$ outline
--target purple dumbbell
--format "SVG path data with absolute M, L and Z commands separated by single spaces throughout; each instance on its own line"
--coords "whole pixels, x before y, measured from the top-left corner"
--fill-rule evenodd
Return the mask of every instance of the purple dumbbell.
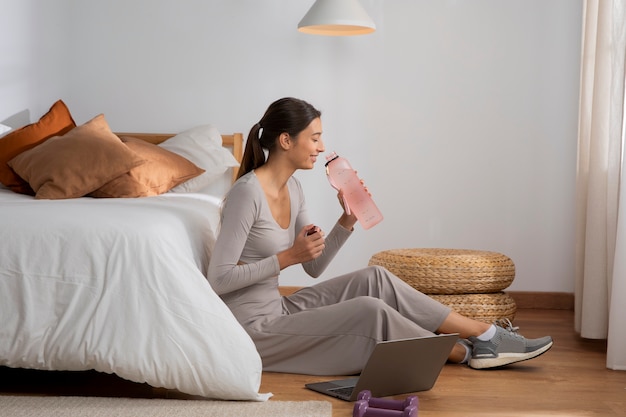
M 410 406 L 414 406 L 418 407 L 418 397 L 414 395 L 406 398 L 403 401 L 378 398 L 372 397 L 370 390 L 364 390 L 359 392 L 356 400 L 363 400 L 367 401 L 370 407 L 395 410 L 404 410 Z
M 376 408 L 368 406 L 368 401 L 364 400 L 356 400 L 353 411 L 353 417 L 417 417 L 417 406 L 413 405 L 409 406 L 403 410 L 395 410 L 380 408 Z

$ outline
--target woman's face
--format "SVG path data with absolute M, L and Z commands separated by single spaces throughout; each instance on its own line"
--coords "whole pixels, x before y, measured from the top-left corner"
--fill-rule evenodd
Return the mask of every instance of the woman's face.
M 298 135 L 293 148 L 292 159 L 299 169 L 311 169 L 313 168 L 319 154 L 325 150 L 323 141 L 321 137 L 322 133 L 322 124 L 320 118 L 316 118 L 301 132 Z

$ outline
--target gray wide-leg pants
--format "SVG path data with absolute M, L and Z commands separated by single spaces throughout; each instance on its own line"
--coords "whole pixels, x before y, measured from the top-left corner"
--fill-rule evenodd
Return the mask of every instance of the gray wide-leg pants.
M 433 335 L 450 313 L 450 308 L 416 290 L 381 266 L 372 266 L 325 281 L 311 287 L 304 288 L 291 295 L 282 298 L 283 315 L 262 317 L 245 326 L 253 340 L 262 358 L 264 370 L 269 371 L 318 375 L 347 375 L 359 373 L 362 369 L 377 342 L 387 340 Z

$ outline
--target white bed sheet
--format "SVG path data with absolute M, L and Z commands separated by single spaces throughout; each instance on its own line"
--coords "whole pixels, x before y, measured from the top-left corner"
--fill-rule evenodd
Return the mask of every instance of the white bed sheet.
M 38 200 L 0 188 L 0 365 L 45 370 L 94 370 L 115 374 L 129 380 L 210 398 L 241 400 L 266 400 L 271 394 L 258 394 L 262 371 L 261 361 L 252 341 L 226 306 L 210 287 L 205 277 L 214 241 L 219 209 L 215 198 L 193 194 L 174 194 L 136 199 L 104 199 Z

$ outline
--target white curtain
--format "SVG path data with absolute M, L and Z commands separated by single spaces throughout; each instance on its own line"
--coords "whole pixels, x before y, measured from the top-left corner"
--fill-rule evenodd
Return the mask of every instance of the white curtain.
M 607 339 L 607 368 L 626 370 L 626 173 L 623 162 L 625 127 L 624 83 L 626 75 L 625 57 L 626 49 L 626 0 L 586 0 L 584 4 L 580 96 L 577 179 L 577 219 L 575 313 L 575 328 L 584 338 Z

